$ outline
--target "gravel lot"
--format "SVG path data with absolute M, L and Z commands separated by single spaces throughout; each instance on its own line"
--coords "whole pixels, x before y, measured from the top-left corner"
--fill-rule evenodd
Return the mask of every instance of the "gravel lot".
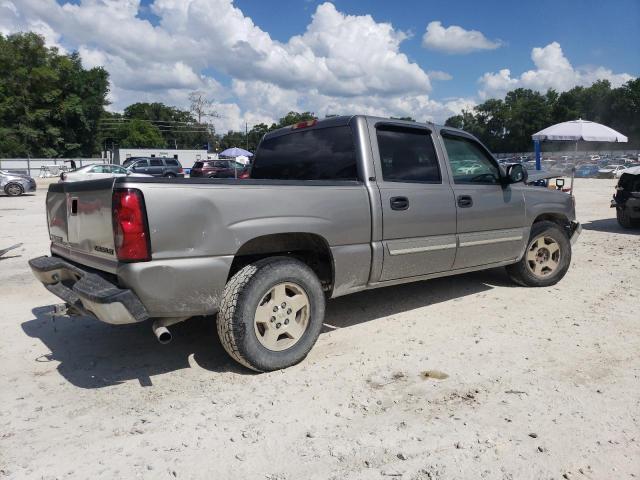
M 327 327 L 306 361 L 285 371 L 257 375 L 229 361 L 217 338 L 213 318 L 193 319 L 174 328 L 174 342 L 165 346 L 158 344 L 148 324 L 114 327 L 86 318 L 51 317 L 51 305 L 60 302 L 33 279 L 26 260 L 49 252 L 44 212 L 45 187 L 35 195 L 18 198 L 0 197 L 0 248 L 22 241 L 24 245 L 0 259 L 0 297 L 5 312 L 0 318 L 0 478 L 299 479 L 471 479 L 614 479 L 640 477 L 640 232 L 621 231 L 609 206 L 614 180 L 576 180 L 577 212 L 584 226 L 568 275 L 556 287 L 537 289 L 514 287 L 501 269 L 361 293 L 328 302 Z

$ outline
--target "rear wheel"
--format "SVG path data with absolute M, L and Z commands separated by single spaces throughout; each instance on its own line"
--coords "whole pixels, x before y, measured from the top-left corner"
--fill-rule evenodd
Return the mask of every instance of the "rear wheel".
M 171 172 L 169 172 L 165 174 L 165 177 L 168 178 L 175 178 L 176 176 L 177 175 Z
M 526 250 L 521 260 L 517 263 L 506 267 L 508 274 L 513 281 L 523 286 L 540 287 L 553 285 L 563 278 L 569 267 L 571 260 L 571 244 L 564 230 L 554 222 L 542 221 L 533 224 Z
M 15 183 L 9 183 L 4 187 L 5 193 L 9 196 L 18 196 L 23 195 L 24 191 L 23 187 L 19 184 Z
M 232 277 L 225 287 L 217 320 L 218 333 L 223 346 L 230 356 L 243 365 L 259 372 L 281 369 L 297 364 L 304 359 L 317 340 L 324 318 L 325 299 L 321 284 L 314 272 L 304 263 L 288 257 L 270 257 L 245 266 Z

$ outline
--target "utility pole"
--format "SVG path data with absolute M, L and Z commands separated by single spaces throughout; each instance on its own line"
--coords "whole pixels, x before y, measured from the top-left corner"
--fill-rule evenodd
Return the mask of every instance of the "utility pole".
M 245 129 L 246 147 L 247 152 L 248 150 L 248 125 L 245 121 Z

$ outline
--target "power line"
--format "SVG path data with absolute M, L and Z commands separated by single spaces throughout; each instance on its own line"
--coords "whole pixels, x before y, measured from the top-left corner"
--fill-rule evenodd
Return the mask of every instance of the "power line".
M 186 125 L 207 125 L 193 121 L 193 122 L 174 121 L 170 120 L 154 120 L 131 118 L 122 118 L 120 119 L 100 119 L 98 123 L 104 123 L 121 124 L 133 121 L 139 121 L 151 123 L 181 124 Z

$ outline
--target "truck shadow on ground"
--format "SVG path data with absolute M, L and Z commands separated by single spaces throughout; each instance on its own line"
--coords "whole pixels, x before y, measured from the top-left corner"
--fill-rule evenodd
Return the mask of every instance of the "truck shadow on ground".
M 597 231 L 601 232 L 622 234 L 631 235 L 640 235 L 640 228 L 626 229 L 620 226 L 615 218 L 611 218 L 607 219 L 600 219 L 584 223 L 582 225 L 585 230 Z
M 197 317 L 172 327 L 173 341 L 167 345 L 160 345 L 155 339 L 148 322 L 133 325 L 111 326 L 87 317 L 53 317 L 53 306 L 37 307 L 32 312 L 36 318 L 23 323 L 22 328 L 26 334 L 43 342 L 51 352 L 33 360 L 40 362 L 58 362 L 57 371 L 68 381 L 77 387 L 90 389 L 110 386 L 137 379 L 141 386 L 152 386 L 152 376 L 189 368 L 194 365 L 213 372 L 229 372 L 239 374 L 254 374 L 230 359 L 219 342 L 214 317 Z M 345 328 L 384 317 L 490 290 L 495 286 L 511 286 L 503 269 L 491 270 L 362 292 L 328 302 L 324 331 Z

